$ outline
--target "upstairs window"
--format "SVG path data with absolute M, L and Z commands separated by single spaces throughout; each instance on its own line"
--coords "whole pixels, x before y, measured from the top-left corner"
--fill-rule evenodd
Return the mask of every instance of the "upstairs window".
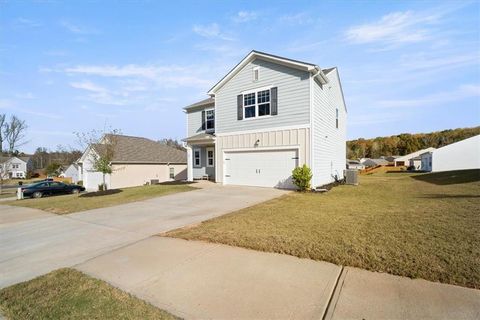
M 270 115 L 270 89 L 264 90 L 256 92 L 244 94 L 244 119 L 250 118 L 259 117 L 267 115 Z
M 256 93 L 250 93 L 244 95 L 244 117 L 247 118 L 252 118 L 256 116 Z
M 214 109 L 210 109 L 205 111 L 205 120 L 204 118 L 205 124 L 205 129 L 208 130 L 213 130 L 215 127 L 215 113 Z
M 336 127 L 338 130 L 339 126 L 339 112 L 337 107 L 336 112 Z
M 258 109 L 258 115 L 260 116 L 269 115 L 270 113 L 270 90 L 265 90 L 257 93 Z
M 12 168 L 14 169 L 18 169 L 19 168 L 19 164 L 14 163 L 13 165 L 12 163 Z

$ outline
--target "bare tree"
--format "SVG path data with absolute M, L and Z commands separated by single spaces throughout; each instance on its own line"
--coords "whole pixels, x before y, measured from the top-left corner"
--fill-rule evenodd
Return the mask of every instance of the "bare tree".
M 9 172 L 11 164 L 9 160 L 4 161 L 6 162 L 0 163 L 0 194 L 4 193 L 3 192 L 3 186 L 6 180 L 7 180 L 11 177 L 9 177 Z
M 89 153 L 91 157 L 92 167 L 95 171 L 102 173 L 103 179 L 101 190 L 107 190 L 106 179 L 106 175 L 112 173 L 112 160 L 114 159 L 118 137 L 120 130 L 116 129 L 111 129 L 107 131 L 100 131 L 94 130 L 88 133 L 76 133 L 80 144 L 90 151 Z
M 13 154 L 15 149 L 27 143 L 25 139 L 26 135 L 25 134 L 28 127 L 24 120 L 20 120 L 19 118 L 12 114 L 10 121 L 5 124 L 4 132 L 5 138 L 8 144 L 8 150 L 9 154 Z
M 3 143 L 4 139 L 3 132 L 5 126 L 6 114 L 0 114 L 0 153 L 4 152 L 3 151 Z

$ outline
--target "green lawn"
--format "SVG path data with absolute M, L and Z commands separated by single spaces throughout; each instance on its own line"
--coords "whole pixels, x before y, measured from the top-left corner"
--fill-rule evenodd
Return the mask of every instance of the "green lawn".
M 2 202 L 2 204 L 35 208 L 58 214 L 65 214 L 92 209 L 112 206 L 125 203 L 153 198 L 179 192 L 194 190 L 194 188 L 186 184 L 160 184 L 155 185 L 109 190 L 105 192 L 88 193 L 79 195 L 68 195 L 48 197 L 37 199 L 29 199 L 8 201 Z
M 73 269 L 60 269 L 40 277 L 0 290 L 0 305 L 1 313 L 9 319 L 135 319 L 178 319 L 178 318 L 152 305 L 129 294 L 111 286 L 103 281 L 95 279 Z
M 383 173 L 361 176 L 359 186 L 339 186 L 324 194 L 294 193 L 227 215 L 207 221 L 195 227 L 172 231 L 166 235 L 192 240 L 202 240 L 249 248 L 257 250 L 281 253 L 376 271 L 476 288 L 480 288 L 480 170 L 445 173 L 419 174 L 399 173 Z

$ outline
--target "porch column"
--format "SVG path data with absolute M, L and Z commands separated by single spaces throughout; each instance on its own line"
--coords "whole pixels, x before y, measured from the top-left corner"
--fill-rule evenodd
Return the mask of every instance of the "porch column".
M 190 145 L 188 145 L 186 146 L 187 152 L 187 181 L 193 182 L 193 160 L 192 149 Z

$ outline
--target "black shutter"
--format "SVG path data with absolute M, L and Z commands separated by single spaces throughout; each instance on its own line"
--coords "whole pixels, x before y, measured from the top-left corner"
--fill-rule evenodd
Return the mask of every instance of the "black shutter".
M 202 130 L 205 130 L 206 129 L 205 116 L 205 110 L 203 110 L 202 113 Z
M 243 118 L 243 95 L 241 94 L 237 96 L 237 118 L 238 120 L 242 120 Z
M 278 113 L 278 108 L 277 91 L 277 87 L 273 87 L 272 89 L 271 87 L 271 93 L 270 91 L 271 99 L 271 115 L 277 115 Z

